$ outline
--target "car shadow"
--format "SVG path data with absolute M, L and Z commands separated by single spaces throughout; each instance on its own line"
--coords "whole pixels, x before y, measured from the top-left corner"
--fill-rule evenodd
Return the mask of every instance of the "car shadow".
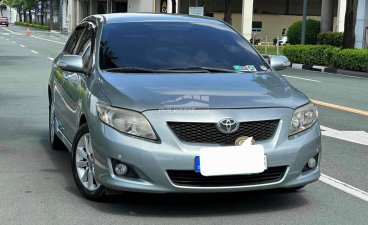
M 44 147 L 49 158 L 55 163 L 55 167 L 62 173 L 66 183 L 65 190 L 76 197 L 82 199 L 88 207 L 92 207 L 101 212 L 116 215 L 126 215 L 158 217 L 166 217 L 168 218 L 186 216 L 197 216 L 232 215 L 262 213 L 280 211 L 298 208 L 308 204 L 308 200 L 304 196 L 305 190 L 301 190 L 294 192 L 288 192 L 277 190 L 225 193 L 197 194 L 156 194 L 125 192 L 118 192 L 107 196 L 103 202 L 95 202 L 84 199 L 75 186 L 70 165 L 70 155 L 67 149 L 58 151 L 52 149 L 47 136 L 39 141 Z
M 151 194 L 133 193 L 125 192 L 119 195 L 112 196 L 108 196 L 104 202 L 100 203 L 93 203 L 92 206 L 98 210 L 105 213 L 116 214 L 133 214 L 137 216 L 165 217 L 200 216 L 228 215 L 249 214 L 266 212 L 273 211 L 271 212 L 293 209 L 306 205 L 308 201 L 303 195 L 303 190 L 292 193 L 287 193 L 283 191 L 276 191 L 237 192 L 233 193 L 190 194 Z

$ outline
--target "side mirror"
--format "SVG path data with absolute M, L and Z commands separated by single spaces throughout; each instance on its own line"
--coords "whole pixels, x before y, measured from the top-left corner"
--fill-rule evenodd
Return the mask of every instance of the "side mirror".
M 272 68 L 276 70 L 277 71 L 283 70 L 290 66 L 291 63 L 290 62 L 287 57 L 279 55 L 269 55 L 269 62 Z
M 63 55 L 65 56 L 61 56 L 57 62 L 57 66 L 62 70 L 63 70 L 70 72 L 84 73 L 83 66 L 83 61 L 82 56 L 76 55 Z

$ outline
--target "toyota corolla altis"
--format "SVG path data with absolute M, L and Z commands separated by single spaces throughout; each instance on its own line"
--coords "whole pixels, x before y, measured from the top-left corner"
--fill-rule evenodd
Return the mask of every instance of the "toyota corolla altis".
M 108 189 L 127 191 L 160 193 L 175 192 L 184 193 L 233 192 L 280 188 L 296 190 L 318 179 L 320 175 L 321 138 L 316 107 L 305 95 L 290 85 L 276 70 L 285 68 L 289 63 L 285 56 L 261 56 L 246 39 L 225 23 L 214 19 L 176 15 L 134 14 L 113 14 L 91 16 L 83 20 L 70 37 L 62 53 L 54 60 L 48 86 L 49 104 L 49 129 L 51 146 L 55 148 L 66 145 L 72 155 L 72 171 L 78 189 L 87 199 L 100 200 Z

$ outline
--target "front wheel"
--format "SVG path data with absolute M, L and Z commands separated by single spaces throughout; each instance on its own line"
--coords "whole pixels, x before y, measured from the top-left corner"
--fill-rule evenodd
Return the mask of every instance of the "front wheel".
M 90 200 L 96 201 L 100 201 L 104 198 L 105 194 L 105 188 L 95 179 L 94 168 L 94 158 L 92 146 L 91 142 L 91 138 L 87 124 L 83 124 L 79 129 L 74 140 L 72 148 L 72 170 L 74 179 L 77 187 L 83 196 Z

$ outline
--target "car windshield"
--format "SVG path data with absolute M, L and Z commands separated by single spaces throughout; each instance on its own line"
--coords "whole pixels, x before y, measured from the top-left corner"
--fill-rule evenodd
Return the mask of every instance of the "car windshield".
M 214 72 L 219 72 L 227 70 L 242 72 L 253 72 L 270 69 L 264 61 L 245 39 L 228 26 L 216 21 L 211 21 L 206 23 L 194 22 L 150 21 L 148 22 L 134 22 L 106 24 L 103 28 L 100 45 L 99 59 L 100 67 L 103 70 L 118 72 L 134 72 L 154 70 L 178 71 L 193 70 L 199 71 L 204 70 Z

